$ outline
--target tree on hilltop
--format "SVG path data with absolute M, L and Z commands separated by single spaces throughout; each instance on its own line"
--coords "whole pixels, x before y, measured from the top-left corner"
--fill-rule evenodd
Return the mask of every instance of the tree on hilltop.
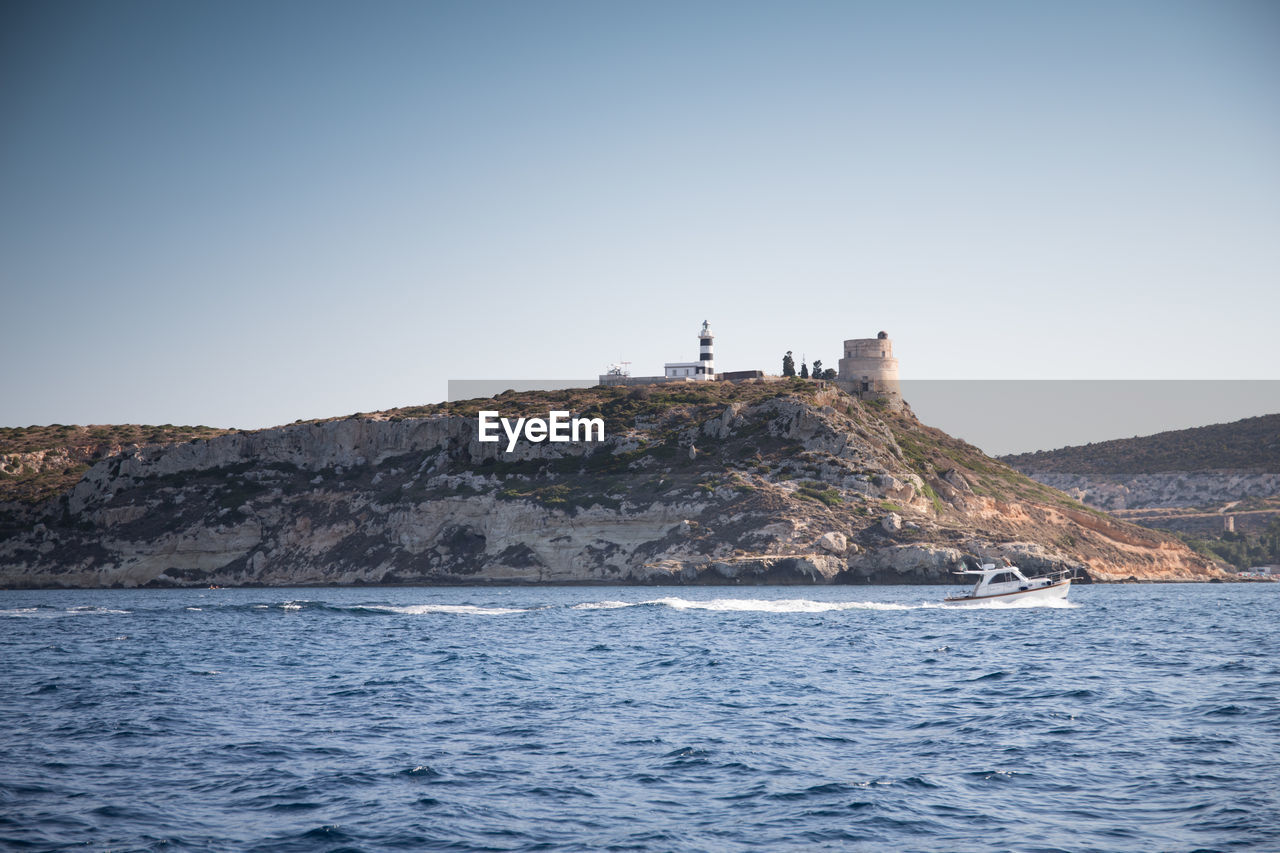
M 792 377 L 796 375 L 792 351 L 787 351 L 783 358 L 782 367 L 782 375 L 785 377 Z
M 802 362 L 799 374 L 800 378 L 805 379 L 809 379 L 809 373 L 807 365 L 803 362 Z

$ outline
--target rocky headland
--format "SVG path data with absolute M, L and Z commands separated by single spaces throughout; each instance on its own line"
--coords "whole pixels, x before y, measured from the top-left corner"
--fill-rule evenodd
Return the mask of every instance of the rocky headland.
M 0 456 L 0 587 L 63 587 L 357 584 L 582 583 L 945 583 L 966 560 L 1008 557 L 1032 573 L 1070 567 L 1089 580 L 1209 580 L 1225 576 L 1213 563 L 1166 534 L 1119 521 L 1038 482 L 901 412 L 860 401 L 824 383 L 793 381 L 532 392 L 238 432 L 123 443 L 95 456 L 50 446 Z M 605 420 L 604 442 L 489 444 L 477 439 L 477 413 L 485 408 L 510 416 L 545 416 L 552 409 Z M 1 490 L 17 469 L 28 486 L 21 494 Z
M 1119 473 L 1108 476 L 1047 471 L 1027 469 L 1027 476 L 1061 491 L 1091 506 L 1110 511 L 1142 509 L 1210 506 L 1256 498 L 1267 498 L 1280 495 L 1280 473 L 1232 470 L 1180 471 L 1129 474 Z
M 1280 562 L 1280 413 L 1226 423 L 1005 457 L 1001 459 L 1033 479 L 1060 490 L 1083 503 L 1142 526 L 1171 531 L 1205 555 L 1227 561 L 1242 570 Z
M 1108 510 L 1214 506 L 1226 503 L 1280 496 L 1280 413 L 1207 426 L 1003 457 L 1003 461 L 1036 480 L 1063 491 L 1089 505 Z

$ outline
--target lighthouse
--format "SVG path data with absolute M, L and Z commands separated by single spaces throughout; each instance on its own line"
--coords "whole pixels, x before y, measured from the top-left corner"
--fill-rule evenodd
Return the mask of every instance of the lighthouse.
M 664 367 L 665 378 L 670 380 L 675 379 L 684 379 L 698 381 L 715 380 L 715 372 L 713 348 L 714 335 L 709 325 L 709 321 L 705 320 L 699 333 L 699 360 L 695 362 L 666 363 Z
M 700 362 L 703 369 L 704 378 L 711 379 L 715 376 L 713 349 L 714 336 L 709 326 L 709 322 L 704 320 L 699 336 L 700 354 Z

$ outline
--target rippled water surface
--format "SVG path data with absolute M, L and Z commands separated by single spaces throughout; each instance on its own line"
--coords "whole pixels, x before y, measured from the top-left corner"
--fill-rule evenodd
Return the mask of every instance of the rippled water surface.
M 1280 850 L 1280 585 L 1078 586 L 1066 606 L 945 609 L 933 604 L 948 590 L 912 587 L 554 588 L 0 592 L 0 847 L 188 850 L 759 850 L 1100 851 Z

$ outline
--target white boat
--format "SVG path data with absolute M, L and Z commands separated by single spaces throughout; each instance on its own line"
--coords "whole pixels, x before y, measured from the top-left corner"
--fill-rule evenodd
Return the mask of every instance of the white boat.
M 1071 583 L 1071 572 L 1066 570 L 1029 579 L 1015 566 L 1009 565 L 1000 567 L 988 562 L 977 569 L 967 569 L 954 573 L 960 575 L 979 575 L 978 581 L 968 595 L 944 598 L 944 605 L 965 605 L 990 601 L 1003 602 L 1066 599 Z

